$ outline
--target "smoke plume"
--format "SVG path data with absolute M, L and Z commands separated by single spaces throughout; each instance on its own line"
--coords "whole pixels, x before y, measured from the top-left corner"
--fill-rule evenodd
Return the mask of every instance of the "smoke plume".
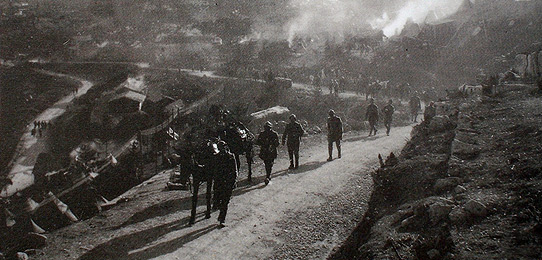
M 284 29 L 288 40 L 292 41 L 295 37 L 325 37 L 329 39 L 341 40 L 346 35 L 365 35 L 372 32 L 382 30 L 385 35 L 389 37 L 400 34 L 408 20 L 417 23 L 422 23 L 430 14 L 432 19 L 443 19 L 455 13 L 461 5 L 464 0 L 347 0 L 291 0 L 289 6 L 295 10 L 295 16 L 287 22 Z

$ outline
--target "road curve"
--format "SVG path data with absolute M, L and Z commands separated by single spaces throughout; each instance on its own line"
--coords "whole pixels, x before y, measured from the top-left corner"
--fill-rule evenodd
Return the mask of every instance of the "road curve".
M 32 172 L 38 156 L 42 152 L 46 152 L 46 139 L 47 131 L 44 136 L 39 138 L 31 135 L 31 131 L 33 128 L 33 124 L 29 123 L 20 139 L 13 157 L 7 167 L 11 169 L 8 175 L 13 184 L 3 187 L 0 193 L 0 197 L 7 197 L 33 184 L 34 178 Z M 67 111 L 68 106 L 74 99 L 83 95 L 95 85 L 92 82 L 73 76 L 42 70 L 35 70 L 48 75 L 68 78 L 80 82 L 77 93 L 67 95 L 48 108 L 32 120 L 35 121 L 43 121 L 52 122 Z

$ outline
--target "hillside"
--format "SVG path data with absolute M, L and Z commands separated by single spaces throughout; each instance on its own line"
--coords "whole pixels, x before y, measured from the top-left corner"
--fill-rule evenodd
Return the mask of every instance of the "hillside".
M 412 138 L 395 161 L 390 160 L 374 174 L 375 188 L 369 203 L 369 210 L 346 242 L 329 259 L 387 259 L 397 257 L 403 259 L 539 259 L 542 253 L 539 246 L 542 236 L 540 224 L 541 211 L 540 196 L 540 143 L 542 122 L 539 117 L 540 111 L 541 92 L 532 85 L 505 86 L 497 96 L 447 100 L 445 104 L 453 113 L 435 118 L 430 124 L 415 126 Z
M 334 15 L 331 11 L 345 12 L 344 8 L 349 7 L 349 1 L 340 1 L 335 9 L 325 10 L 327 2 L 305 6 L 297 1 L 223 1 L 187 0 L 179 1 L 163 0 L 159 2 L 144 0 L 130 1 L 120 0 L 80 1 L 30 1 L 26 16 L 2 19 L 4 26 L 2 56 L 9 59 L 58 59 L 128 61 L 142 61 L 183 67 L 225 69 L 236 73 L 240 70 L 265 70 L 270 68 L 290 74 L 301 73 L 300 78 L 307 80 L 309 74 L 315 74 L 322 69 L 339 68 L 351 77 L 357 78 L 360 73 L 367 82 L 377 79 L 401 83 L 408 82 L 417 88 L 428 89 L 432 87 L 439 89 L 453 87 L 465 82 L 476 83 L 475 77 L 481 73 L 490 74 L 502 72 L 511 67 L 516 54 L 538 50 L 542 47 L 539 38 L 542 33 L 541 1 L 481 0 L 473 2 L 466 0 L 456 14 L 435 20 L 432 12 L 423 22 L 415 23 L 408 21 L 401 34 L 384 41 L 379 29 L 371 29 L 368 23 L 392 5 L 393 1 L 379 5 L 365 1 L 361 8 L 353 4 L 351 12 L 374 12 L 355 28 L 341 28 L 348 20 L 331 21 L 322 23 L 322 30 L 314 30 L 311 24 L 301 27 L 302 23 L 323 22 L 316 19 L 318 15 Z M 306 20 L 299 20 L 306 15 Z

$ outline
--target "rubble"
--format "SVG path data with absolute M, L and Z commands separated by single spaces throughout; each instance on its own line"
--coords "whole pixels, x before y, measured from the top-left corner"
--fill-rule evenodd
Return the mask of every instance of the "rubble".
M 456 206 L 449 212 L 448 217 L 452 224 L 456 225 L 460 225 L 462 224 L 466 221 L 467 217 L 467 212 L 460 206 Z
M 468 190 L 465 187 L 461 185 L 457 185 L 454 189 L 454 193 L 456 194 L 460 194 L 465 192 Z
M 460 159 L 465 160 L 471 160 L 476 159 L 479 155 L 481 151 L 481 147 L 480 146 L 467 143 L 457 140 L 456 139 L 452 146 L 452 154 Z
M 450 191 L 457 187 L 461 182 L 461 179 L 457 177 L 446 177 L 448 178 L 439 179 L 436 181 L 433 187 L 434 192 L 438 194 L 441 193 Z
M 17 259 L 20 260 L 29 260 L 29 256 L 26 253 L 22 252 L 18 252 L 16 255 Z
M 485 217 L 488 213 L 488 211 L 485 205 L 482 203 L 478 201 L 470 199 L 464 206 L 465 210 L 473 216 L 478 217 Z
M 453 204 L 450 204 L 439 202 L 435 203 L 434 203 L 429 206 L 428 211 L 431 221 L 433 224 L 437 224 L 444 220 L 448 217 L 449 211 L 450 213 L 453 207 Z

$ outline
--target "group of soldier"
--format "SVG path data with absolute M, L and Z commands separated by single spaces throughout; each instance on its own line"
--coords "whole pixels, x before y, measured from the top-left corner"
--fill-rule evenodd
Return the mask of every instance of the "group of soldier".
M 366 113 L 365 117 L 369 124 L 369 136 L 376 135 L 378 130 L 376 127 L 377 122 L 380 120 L 380 114 L 378 106 L 374 103 L 374 99 L 370 97 L 369 101 L 369 105 L 367 106 Z M 393 101 L 390 99 L 386 105 L 382 110 L 383 120 L 384 125 L 386 128 L 386 134 L 389 136 L 391 129 L 391 125 L 393 117 L 393 113 L 395 112 L 395 108 L 393 105 Z
M 260 152 L 259 156 L 263 161 L 265 166 L 266 174 L 265 185 L 269 184 L 273 165 L 278 153 L 277 149 L 280 144 L 278 134 L 272 128 L 272 123 L 268 121 L 264 125 L 264 130 L 257 136 L 256 144 L 260 146 Z M 300 141 L 305 132 L 303 128 L 299 122 L 297 122 L 297 118 L 293 113 L 289 118 L 290 122 L 286 126 L 282 138 L 282 145 L 287 145 L 290 162 L 289 169 L 298 169 L 299 165 L 299 153 Z
M 30 133 L 31 133 L 32 136 L 37 136 L 42 137 L 43 133 L 43 131 L 47 129 L 47 127 L 51 124 L 46 121 L 34 121 L 34 126 Z
M 289 158 L 289 169 L 294 170 L 299 168 L 299 154 L 301 137 L 306 133 L 302 126 L 298 121 L 296 115 L 291 114 L 289 118 L 289 122 L 286 126 L 281 139 L 279 139 L 279 134 L 273 130 L 273 124 L 268 121 L 264 124 L 263 129 L 257 137 L 255 144 L 260 146 L 260 152 L 259 157 L 263 160 L 265 167 L 265 185 L 270 184 L 273 165 L 278 153 L 278 148 L 281 144 L 286 145 Z M 218 150 L 223 150 L 224 160 L 219 161 L 229 162 L 228 166 L 222 164 L 218 167 L 226 171 L 224 178 L 217 183 L 217 193 L 221 199 L 217 206 L 220 210 L 219 221 L 223 226 L 227 209 L 227 205 L 234 187 L 237 170 L 235 158 L 228 150 L 222 147 Z M 381 114 L 383 118 L 383 123 L 386 128 L 386 133 L 389 137 L 394 112 L 395 108 L 391 99 L 387 103 L 381 110 L 377 106 L 374 99 L 370 97 L 365 116 L 369 124 L 369 136 L 377 134 L 377 123 L 380 119 Z M 333 161 L 333 145 L 335 144 L 337 151 L 337 158 L 341 158 L 341 141 L 343 137 L 343 124 L 341 118 L 336 115 L 335 111 L 332 108 L 328 113 L 327 124 L 328 156 L 327 161 Z M 412 121 L 416 122 L 418 114 L 421 108 L 421 104 L 420 99 L 413 95 L 409 103 L 410 111 L 412 115 Z M 436 114 L 435 102 L 430 102 L 424 112 L 424 123 L 429 124 L 431 120 Z

